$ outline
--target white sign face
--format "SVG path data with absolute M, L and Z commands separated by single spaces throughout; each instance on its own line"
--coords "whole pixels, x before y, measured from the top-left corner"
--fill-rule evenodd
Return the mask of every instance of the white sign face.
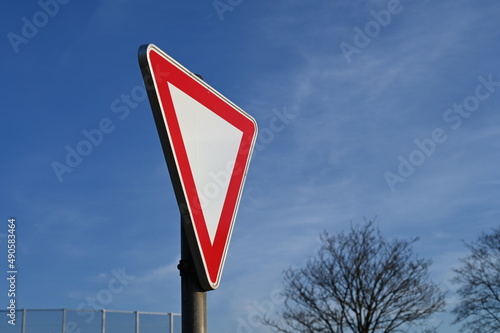
M 257 133 L 257 126 L 255 120 L 212 88 L 152 44 L 141 46 L 139 58 L 162 145 L 186 231 L 186 235 L 194 258 L 200 283 L 205 290 L 210 290 L 218 287 L 243 186 Z
M 219 222 L 224 202 L 226 197 L 230 179 L 237 156 L 243 133 L 238 129 L 200 103 L 169 83 L 170 92 L 175 110 L 184 110 L 180 112 L 176 112 L 188 159 L 200 200 L 201 206 L 210 238 L 213 243 Z M 229 165 L 231 170 L 226 170 Z

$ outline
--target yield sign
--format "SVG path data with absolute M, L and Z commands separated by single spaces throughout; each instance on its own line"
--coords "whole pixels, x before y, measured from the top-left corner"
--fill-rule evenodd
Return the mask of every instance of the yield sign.
M 210 290 L 218 287 L 251 155 L 255 142 L 258 127 L 254 119 L 154 45 L 148 44 L 139 48 L 139 60 L 161 142 L 184 225 L 200 283 L 205 290 Z

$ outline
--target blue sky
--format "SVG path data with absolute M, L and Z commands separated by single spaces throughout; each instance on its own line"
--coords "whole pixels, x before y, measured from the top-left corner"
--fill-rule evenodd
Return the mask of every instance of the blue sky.
M 0 241 L 5 245 L 8 217 L 18 219 L 18 306 L 22 308 L 77 308 L 108 287 L 117 271 L 130 277 L 105 309 L 169 312 L 180 312 L 180 280 L 176 266 L 179 259 L 179 214 L 149 104 L 142 94 L 143 83 L 136 55 L 139 45 L 152 42 L 253 116 L 259 124 L 260 133 L 241 202 L 220 287 L 208 294 L 209 332 L 270 332 L 254 320 L 262 312 L 281 303 L 275 294 L 281 285 L 281 272 L 291 265 L 299 265 L 318 247 L 318 234 L 325 229 L 332 233 L 348 229 L 350 221 L 357 223 L 376 215 L 379 227 L 387 237 L 420 238 L 414 249 L 419 255 L 433 258 L 432 278 L 449 292 L 448 309 L 453 305 L 452 267 L 467 253 L 461 240 L 471 240 L 499 224 L 500 172 L 500 57 L 500 4 L 495 0 L 312 1 L 200 1 L 104 1 L 40 1 L 5 2 L 0 12 L 2 93 L 1 112 L 0 213 L 3 220 Z M 69 149 L 76 149 L 87 133 L 103 125 L 107 130 L 101 141 L 69 171 L 58 177 L 53 162 L 64 163 Z M 444 333 L 457 331 L 446 313 L 433 318 Z M 7 304 L 6 292 L 0 291 L 0 302 Z M 276 117 L 284 124 L 275 129 Z

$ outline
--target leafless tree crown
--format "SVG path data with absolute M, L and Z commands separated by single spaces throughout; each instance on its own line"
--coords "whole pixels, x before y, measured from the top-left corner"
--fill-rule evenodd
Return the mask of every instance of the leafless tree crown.
M 279 332 L 290 333 L 294 332 L 311 333 L 341 333 L 348 332 L 357 333 L 394 332 L 405 331 L 409 324 L 420 324 L 431 315 L 444 307 L 444 294 L 436 285 L 429 281 L 428 272 L 431 261 L 414 256 L 412 245 L 417 239 L 409 240 L 385 240 L 372 221 L 368 221 L 362 226 L 351 226 L 350 232 L 331 235 L 325 232 L 321 235 L 322 248 L 302 267 L 285 270 L 283 294 L 286 300 L 283 309 L 273 318 L 267 318 L 263 321 Z
M 454 282 L 460 285 L 457 293 L 459 297 L 459 302 L 452 312 L 456 315 L 455 323 L 462 322 L 462 326 L 461 331 L 468 331 L 474 333 L 487 333 L 500 332 L 500 227 L 488 234 L 484 233 L 474 242 L 466 245 L 470 251 L 470 255 L 461 260 L 462 266 L 454 270 L 456 274 Z

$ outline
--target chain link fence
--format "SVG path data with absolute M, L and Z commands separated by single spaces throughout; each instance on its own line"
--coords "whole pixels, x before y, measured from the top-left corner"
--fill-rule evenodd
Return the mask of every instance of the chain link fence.
M 181 333 L 181 315 L 177 313 L 162 313 L 103 310 L 83 310 L 61 309 L 16 309 L 14 317 L 12 312 L 8 310 L 0 310 L 0 332 L 3 333 Z M 11 318 L 15 318 L 13 322 Z

